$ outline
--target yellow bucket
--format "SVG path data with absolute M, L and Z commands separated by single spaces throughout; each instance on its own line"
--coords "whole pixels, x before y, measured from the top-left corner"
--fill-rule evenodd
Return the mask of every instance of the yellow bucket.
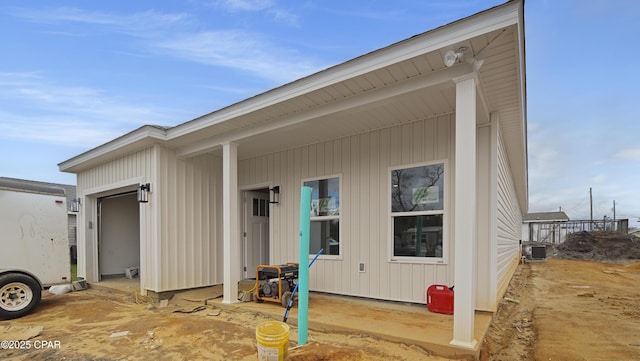
M 256 331 L 256 336 L 258 352 L 258 361 L 287 361 L 289 336 L 289 327 L 286 323 L 275 321 L 265 321 L 257 326 Z

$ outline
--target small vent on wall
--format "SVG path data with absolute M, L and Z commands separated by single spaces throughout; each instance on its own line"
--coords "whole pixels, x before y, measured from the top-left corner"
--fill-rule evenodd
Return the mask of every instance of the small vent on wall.
M 359 272 L 364 273 L 366 270 L 365 265 L 366 264 L 362 262 L 360 263 L 359 264 Z

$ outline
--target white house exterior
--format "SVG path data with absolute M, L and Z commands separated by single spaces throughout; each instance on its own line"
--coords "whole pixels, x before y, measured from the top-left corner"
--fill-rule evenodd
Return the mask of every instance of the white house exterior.
M 118 263 L 125 255 L 134 255 L 127 263 L 140 263 L 140 291 L 157 293 L 224 283 L 224 303 L 236 302 L 238 280 L 251 276 L 256 263 L 281 264 L 298 259 L 300 188 L 306 184 L 314 188 L 310 256 L 322 246 L 326 251 L 310 270 L 310 290 L 378 299 L 425 303 L 425 289 L 433 283 L 455 285 L 455 307 L 452 345 L 475 348 L 473 315 L 476 310 L 494 311 L 519 260 L 522 214 L 527 212 L 527 170 L 526 109 L 523 2 L 512 1 L 362 56 L 172 128 L 145 126 L 59 164 L 60 170 L 77 174 L 77 192 L 82 201 L 78 219 L 78 274 L 93 283 L 125 266 Z M 148 203 L 137 203 L 135 193 L 141 184 L 151 186 Z M 446 66 L 445 54 L 466 47 L 465 55 Z M 280 203 L 269 204 L 269 188 L 279 187 Z M 125 223 L 117 223 L 119 215 L 130 212 Z

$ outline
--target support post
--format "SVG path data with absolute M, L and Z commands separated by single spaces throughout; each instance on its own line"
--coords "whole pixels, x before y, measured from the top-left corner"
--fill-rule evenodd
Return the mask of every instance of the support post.
M 455 288 L 454 301 L 454 321 L 452 345 L 472 349 L 477 345 L 474 335 L 475 298 L 476 276 L 476 253 L 477 245 L 476 241 L 477 225 L 476 214 L 477 210 L 476 189 L 477 184 L 476 165 L 476 84 L 477 80 L 474 72 L 466 76 L 454 79 L 456 83 L 455 157 L 455 178 L 454 247 L 455 256 L 454 281 Z
M 239 266 L 241 261 L 239 242 L 238 192 L 237 173 L 237 151 L 238 145 L 232 142 L 223 144 L 223 254 L 223 299 L 222 303 L 229 304 L 238 302 L 238 283 L 240 280 L 240 270 Z

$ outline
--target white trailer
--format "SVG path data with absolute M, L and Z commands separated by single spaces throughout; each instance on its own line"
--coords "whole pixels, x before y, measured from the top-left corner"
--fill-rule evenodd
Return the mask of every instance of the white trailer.
M 0 319 L 10 319 L 20 317 L 29 313 L 39 304 L 42 289 L 55 284 L 70 283 L 70 262 L 67 219 L 66 197 L 63 189 L 9 178 L 0 178 Z

